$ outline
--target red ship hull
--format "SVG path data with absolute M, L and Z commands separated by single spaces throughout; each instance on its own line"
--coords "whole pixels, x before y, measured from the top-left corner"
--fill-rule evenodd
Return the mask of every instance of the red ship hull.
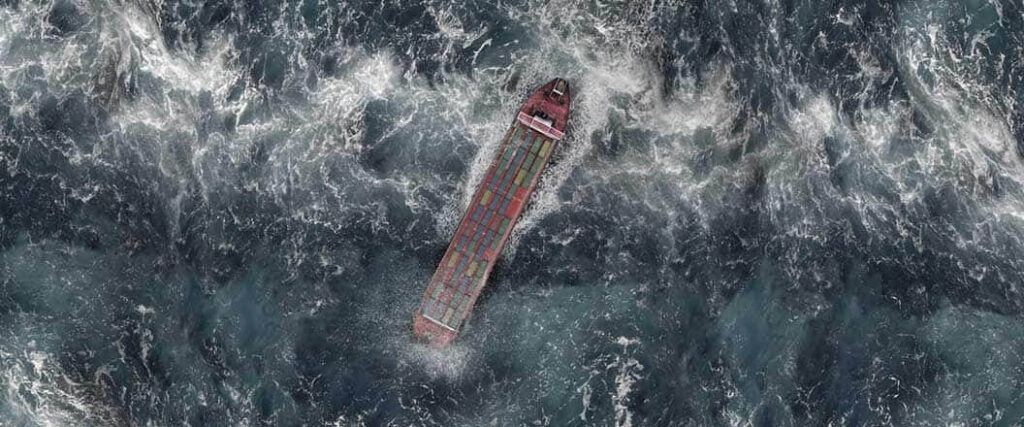
M 486 174 L 474 195 L 469 209 L 464 215 L 413 316 L 413 331 L 415 336 L 425 340 L 437 347 L 447 346 L 455 338 L 487 281 L 488 276 L 504 247 L 557 143 L 561 140 L 566 126 L 571 98 L 567 82 L 556 78 L 535 91 L 519 110 Z

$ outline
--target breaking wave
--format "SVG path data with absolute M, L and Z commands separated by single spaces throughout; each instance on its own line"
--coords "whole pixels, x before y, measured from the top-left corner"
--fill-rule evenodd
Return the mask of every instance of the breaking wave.
M 0 1 L 0 419 L 14 424 L 293 425 L 747 425 L 1013 424 L 1021 421 L 1024 257 L 1024 109 L 1024 3 L 1008 1 L 809 2 L 555 1 L 236 2 Z M 524 95 L 556 75 L 570 80 L 575 96 L 569 129 L 459 341 L 441 353 L 409 341 L 409 319 L 423 288 Z

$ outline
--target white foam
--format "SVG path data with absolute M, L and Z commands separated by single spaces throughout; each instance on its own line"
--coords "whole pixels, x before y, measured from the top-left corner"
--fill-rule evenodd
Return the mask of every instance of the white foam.
M 24 351 L 12 354 L 14 339 L 0 347 L 0 398 L 4 403 L 0 405 L 10 412 L 14 422 L 28 422 L 35 425 L 48 426 L 58 426 L 75 425 L 85 422 L 104 422 L 103 415 L 105 410 L 87 402 L 81 397 L 80 386 L 63 374 L 58 361 L 54 360 L 48 352 L 41 350 Z
M 935 127 L 935 136 L 926 141 L 931 146 L 916 158 L 937 182 L 947 181 L 978 195 L 978 201 L 999 218 L 1010 220 L 1019 227 L 1024 227 L 1024 195 L 1009 191 L 997 200 L 986 197 L 992 184 L 990 176 L 996 175 L 1019 186 L 1024 184 L 1024 170 L 1010 126 L 1014 109 L 1019 107 L 1012 100 L 1015 95 L 1010 88 L 991 85 L 975 64 L 993 60 L 976 47 L 983 42 L 976 37 L 965 51 L 961 44 L 947 39 L 943 19 L 946 10 L 933 11 L 931 5 L 911 3 L 902 14 L 904 27 L 897 48 L 900 71 L 912 100 Z
M 400 347 L 400 358 L 402 362 L 415 366 L 418 370 L 427 374 L 430 378 L 451 381 L 459 379 L 467 367 L 472 352 L 457 340 L 443 349 L 437 349 L 427 344 L 413 342 L 407 339 Z
M 631 427 L 633 423 L 633 414 L 628 408 L 634 387 L 642 378 L 643 365 L 636 359 L 628 355 L 630 345 L 639 346 L 639 340 L 634 338 L 620 337 L 616 341 L 622 348 L 622 354 L 615 356 L 614 361 L 607 367 L 616 371 L 614 392 L 611 396 L 611 400 L 614 407 L 616 426 L 621 427 Z
M 570 80 L 574 97 L 567 136 L 553 154 L 557 163 L 549 166 L 542 176 L 530 206 L 515 229 L 509 245 L 509 255 L 513 255 L 520 237 L 531 230 L 543 218 L 561 208 L 563 204 L 558 195 L 558 190 L 574 170 L 586 161 L 593 149 L 591 139 L 594 133 L 608 127 L 610 114 L 626 115 L 620 105 L 620 99 L 631 99 L 630 114 L 642 114 L 629 123 L 660 134 L 691 131 L 707 117 L 701 113 L 681 120 L 670 117 L 682 112 L 704 111 L 718 113 L 715 108 L 696 109 L 697 102 L 687 102 L 679 98 L 664 102 L 660 90 L 663 84 L 659 71 L 642 53 L 645 45 L 650 42 L 645 26 L 635 24 L 653 12 L 642 6 L 627 14 L 599 5 L 596 11 L 579 4 L 557 4 L 531 10 L 531 15 L 519 18 L 535 21 L 543 33 L 537 37 L 543 43 L 521 60 L 534 65 L 523 74 L 522 81 L 538 85 L 553 76 L 566 77 Z M 601 37 L 593 38 L 575 30 L 595 22 L 602 23 L 597 29 Z M 652 118 L 655 123 L 641 123 Z M 668 125 L 662 130 L 657 124 Z
M 137 305 L 136 310 L 139 314 L 143 316 L 150 315 L 154 315 L 157 311 L 153 308 L 141 304 Z

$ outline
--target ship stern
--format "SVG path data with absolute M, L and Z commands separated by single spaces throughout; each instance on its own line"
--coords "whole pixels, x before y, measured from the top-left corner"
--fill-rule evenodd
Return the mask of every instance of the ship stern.
M 413 324 L 413 332 L 415 337 L 422 341 L 424 341 L 436 348 L 445 348 L 456 336 L 456 331 L 437 322 L 423 315 L 418 311 L 414 313 Z

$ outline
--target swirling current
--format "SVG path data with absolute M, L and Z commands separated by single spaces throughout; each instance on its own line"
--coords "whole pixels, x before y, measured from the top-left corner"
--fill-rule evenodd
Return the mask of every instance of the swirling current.
M 1024 421 L 1024 8 L 1022 0 L 677 0 L 348 0 L 0 0 L 0 425 L 297 425 L 580 425 L 651 426 L 770 425 L 1018 425 Z M 518 105 L 531 90 L 555 76 L 569 79 L 576 95 L 568 131 L 463 333 L 451 348 L 437 351 L 410 340 L 411 313 Z

